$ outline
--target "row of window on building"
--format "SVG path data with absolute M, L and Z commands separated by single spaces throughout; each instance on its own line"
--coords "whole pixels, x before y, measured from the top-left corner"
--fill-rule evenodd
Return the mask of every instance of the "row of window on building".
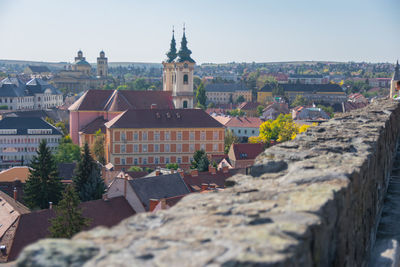
M 161 164 L 176 163 L 180 164 L 184 163 L 188 164 L 192 162 L 193 158 L 191 157 L 187 159 L 189 160 L 185 162 L 182 157 L 176 157 L 176 159 L 173 163 L 171 157 L 165 156 L 167 157 L 151 157 L 151 161 L 149 157 L 129 158 L 130 159 L 124 158 L 115 158 L 115 164 L 120 165 L 132 165 L 130 164 L 137 165 L 146 165 L 153 164 L 151 165 Z
M 148 133 L 145 131 L 141 132 L 134 132 L 133 135 L 133 139 L 134 141 L 138 141 L 139 139 L 143 141 L 147 141 L 148 139 Z M 171 134 L 169 131 L 165 131 L 164 134 L 164 140 L 171 140 Z M 154 131 L 154 140 L 159 142 L 160 138 L 160 132 L 156 131 L 155 133 Z M 121 137 L 121 141 L 127 141 L 127 136 L 126 132 L 121 132 L 120 139 Z M 176 133 L 176 140 L 180 141 L 181 140 L 183 135 L 181 131 L 180 131 Z M 204 131 L 200 132 L 200 140 L 206 140 L 206 133 L 207 132 Z M 219 134 L 216 130 L 213 133 L 213 140 L 219 140 Z M 195 132 L 191 131 L 189 134 L 189 139 L 191 140 L 195 140 Z M 117 135 L 115 135 L 114 140 L 115 141 L 120 141 Z
M 160 147 L 163 146 L 163 152 L 182 152 L 182 144 L 176 144 L 176 148 L 175 151 L 171 151 L 171 145 L 169 144 L 153 144 L 153 148 L 151 152 L 160 152 Z M 145 153 L 148 152 L 148 144 L 142 144 L 141 147 L 141 151 L 139 144 L 134 144 L 133 147 L 133 152 L 137 152 L 135 153 L 141 152 Z M 120 147 L 119 151 L 121 152 L 119 153 L 127 153 L 127 145 L 123 144 L 121 145 L 115 145 L 115 147 Z M 195 144 L 188 144 L 189 148 L 189 152 L 195 152 Z M 213 144 L 213 150 L 214 152 L 218 151 L 218 144 Z M 200 144 L 200 149 L 206 151 L 206 145 L 204 144 Z M 115 149 L 116 152 L 119 149 Z
M 0 144 L 37 144 L 41 142 L 42 140 L 46 140 L 47 143 L 59 143 L 60 139 L 61 138 L 0 138 Z

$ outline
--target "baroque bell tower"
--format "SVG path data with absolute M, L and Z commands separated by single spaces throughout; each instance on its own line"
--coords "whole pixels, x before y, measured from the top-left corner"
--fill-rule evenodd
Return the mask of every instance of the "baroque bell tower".
M 184 26 L 180 50 L 176 54 L 176 45 L 173 31 L 170 50 L 167 54 L 167 60 L 163 62 L 163 91 L 172 91 L 172 95 L 174 104 L 176 109 L 187 108 L 193 108 L 194 93 L 193 82 L 193 78 L 195 62 L 190 56 L 192 52 L 188 48 L 185 33 L 185 28 Z
M 107 77 L 108 75 L 108 60 L 105 56 L 105 55 L 104 51 L 101 51 L 99 56 L 97 59 L 97 76 L 102 77 Z
M 400 82 L 400 68 L 398 60 L 397 59 L 396 67 L 395 65 L 395 70 L 391 81 L 390 90 L 390 98 L 392 98 L 397 95 L 398 98 L 400 94 L 400 91 L 398 87 L 398 83 Z

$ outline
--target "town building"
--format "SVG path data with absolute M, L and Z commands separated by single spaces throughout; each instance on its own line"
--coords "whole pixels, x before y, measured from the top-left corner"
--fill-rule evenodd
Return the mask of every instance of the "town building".
M 277 102 L 273 102 L 263 109 L 262 118 L 266 120 L 274 120 L 281 114 L 289 114 L 290 112 L 289 108 L 287 103 Z
M 47 145 L 51 152 L 55 152 L 59 144 L 62 134 L 59 130 L 45 121 L 39 118 L 19 117 L 6 117 L 0 121 L 0 168 L 4 169 L 15 166 L 28 165 L 35 154 L 36 156 L 39 143 L 43 140 L 47 140 Z
M 50 69 L 46 66 L 36 66 L 28 65 L 24 70 L 24 74 L 28 75 L 32 78 L 49 79 L 52 75 Z
M 0 105 L 9 110 L 28 110 L 45 109 L 57 107 L 63 105 L 63 94 L 56 88 L 42 79 L 36 78 L 30 80 L 26 84 L 17 78 L 7 77 L 0 82 Z
M 252 93 L 250 89 L 246 87 L 243 83 L 210 83 L 205 86 L 206 94 L 208 103 L 222 104 L 235 103 L 240 96 L 243 96 L 246 102 L 252 102 Z
M 253 144 L 251 143 L 242 143 L 240 144 L 232 144 L 231 146 L 228 154 L 230 162 L 234 168 L 246 168 L 252 166 L 254 163 L 255 158 L 264 151 L 264 144 L 258 143 Z
M 372 79 L 368 79 L 368 81 L 369 85 L 373 87 L 386 88 L 390 88 L 391 78 L 370 78 Z
M 15 197 L 16 200 L 22 203 L 24 194 L 23 187 L 30 174 L 30 168 L 26 166 L 18 166 L 7 169 L 0 171 L 0 190 L 6 193 L 11 197 Z
M 36 242 L 41 239 L 48 238 L 50 234 L 49 229 L 51 222 L 50 220 L 56 217 L 56 214 L 53 208 L 29 212 L 24 208 L 19 208 L 20 211 L 18 216 L 13 215 L 13 222 L 6 230 L 5 236 L 8 237 L 4 240 L 0 240 L 0 245 L 5 246 L 5 250 L 1 259 L 5 261 L 11 261 L 16 260 L 21 251 L 27 246 Z M 82 216 L 89 219 L 89 226 L 84 227 L 84 230 L 89 230 L 99 226 L 107 227 L 111 227 L 119 223 L 123 220 L 135 214 L 135 212 L 131 207 L 124 197 L 117 197 L 110 199 L 105 197 L 104 199 L 89 201 L 80 203 L 78 207 L 82 209 Z
M 249 117 L 245 116 L 241 117 L 219 116 L 213 116 L 213 118 L 222 124 L 223 124 L 226 129 L 227 130 L 232 131 L 233 134 L 238 137 L 245 140 L 250 137 L 253 136 L 258 136 L 259 134 L 259 129 L 260 125 L 265 121 L 262 120 L 258 117 Z
M 150 204 L 151 200 L 158 200 L 184 196 L 190 193 L 189 189 L 182 178 L 180 174 L 176 172 L 172 174 L 161 175 L 149 177 L 138 178 L 130 180 L 128 177 L 120 178 L 115 178 L 113 182 L 110 185 L 107 192 L 107 197 L 111 199 L 115 197 L 123 196 L 125 198 L 136 213 L 150 211 Z
M 224 148 L 224 127 L 201 109 L 176 109 L 172 110 L 164 109 L 147 109 L 136 110 L 132 109 L 124 112 L 106 123 L 106 161 L 112 163 L 116 169 L 127 169 L 133 165 L 137 166 L 152 167 L 163 166 L 169 163 L 178 163 L 181 167 L 185 168 L 190 166 L 194 152 L 197 150 L 204 150 L 208 155 L 219 154 L 223 154 Z
M 258 111 L 257 109 L 259 105 L 260 107 L 260 103 L 256 102 L 244 102 L 240 104 L 237 109 L 240 111 L 243 111 L 246 116 L 253 117 L 258 117 Z
M 177 54 L 176 51 L 174 33 L 173 34 L 171 42 L 171 48 L 167 55 L 166 61 L 162 62 L 163 66 L 163 91 L 171 92 L 175 108 L 193 108 L 194 92 L 193 77 L 195 62 L 190 56 L 192 52 L 187 48 L 187 42 L 184 28 L 180 49 Z
M 295 74 L 293 74 L 288 77 L 288 83 L 292 83 L 309 84 L 326 84 L 329 82 L 329 78 L 328 76 L 324 77 L 323 75 L 313 74 L 304 75 L 304 74 L 299 75 Z
M 340 86 L 336 84 L 287 84 L 280 84 L 279 86 L 283 89 L 285 94 L 291 102 L 295 99 L 298 94 L 310 101 L 319 103 L 336 104 L 336 103 L 340 104 L 347 100 L 346 94 Z M 267 84 L 261 90 L 257 92 L 257 102 L 262 103 L 266 103 L 272 101 L 273 97 L 272 93 L 275 87 L 273 85 Z
M 299 106 L 301 107 L 297 107 L 292 110 L 292 116 L 293 120 L 299 120 L 306 121 L 319 122 L 327 120 L 331 119 L 330 118 L 330 117 L 325 111 L 320 108 L 312 107 L 307 107 Z
M 100 129 L 104 129 L 104 122 L 109 121 L 128 109 L 149 109 L 153 108 L 168 109 L 174 109 L 171 92 L 167 91 L 136 91 L 102 90 L 88 90 L 72 105 L 69 107 L 70 115 L 70 135 L 74 144 L 83 144 L 85 141 L 92 145 L 95 132 Z
M 99 56 L 97 59 L 97 78 L 92 72 L 92 66 L 87 62 L 85 57 L 83 56 L 83 52 L 79 50 L 75 59 L 74 63 L 71 64 L 64 67 L 64 69 L 54 74 L 52 80 L 58 88 L 62 88 L 68 91 L 74 93 L 78 93 L 90 89 L 98 89 L 102 87 L 107 83 L 108 67 L 108 60 L 105 56 L 104 51 L 101 51 Z

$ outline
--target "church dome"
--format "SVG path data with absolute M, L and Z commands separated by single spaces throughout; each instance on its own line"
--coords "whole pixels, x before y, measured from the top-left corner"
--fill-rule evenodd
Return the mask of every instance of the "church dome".
M 74 65 L 85 66 L 89 66 L 89 67 L 91 66 L 87 61 L 82 59 L 83 60 L 78 60 L 73 63 Z

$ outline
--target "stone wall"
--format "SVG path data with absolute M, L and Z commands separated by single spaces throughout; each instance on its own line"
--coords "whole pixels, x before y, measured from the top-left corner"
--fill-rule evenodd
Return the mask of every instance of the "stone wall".
M 99 228 L 78 234 L 71 240 L 44 240 L 26 248 L 20 256 L 18 263 L 25 266 L 64 266 L 68 265 L 77 266 L 115 266 L 119 265 L 134 266 L 239 266 L 243 265 L 292 266 L 365 266 L 368 261 L 375 234 L 394 153 L 399 135 L 400 121 L 400 107 L 397 102 L 386 100 L 374 103 L 364 109 L 339 116 L 299 136 L 293 141 L 272 147 L 259 156 L 249 176 L 237 175 L 229 180 L 231 187 L 223 191 L 189 195 L 171 209 L 153 214 L 141 214 L 131 217 L 112 229 Z

